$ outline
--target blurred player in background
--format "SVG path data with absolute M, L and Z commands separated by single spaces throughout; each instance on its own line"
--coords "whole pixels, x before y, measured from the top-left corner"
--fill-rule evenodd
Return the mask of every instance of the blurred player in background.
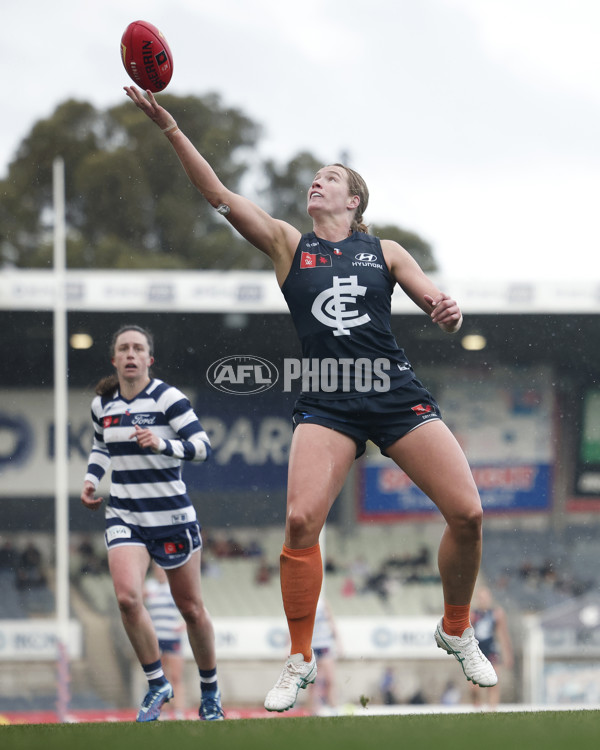
M 471 618 L 476 638 L 479 642 L 480 649 L 494 666 L 497 672 L 501 670 L 512 670 L 514 663 L 513 650 L 506 615 L 502 607 L 495 604 L 490 588 L 478 585 L 474 598 L 474 607 L 471 614 Z M 492 711 L 497 707 L 500 701 L 500 685 L 498 684 L 483 692 L 478 685 L 472 684 L 471 689 L 472 702 L 476 707 L 486 703 Z
M 162 705 L 173 698 L 173 689 L 163 673 L 158 642 L 150 616 L 143 602 L 143 585 L 151 558 L 166 570 L 172 595 L 186 623 L 191 646 L 199 670 L 202 695 L 199 716 L 206 721 L 223 719 L 217 680 L 213 625 L 202 600 L 200 581 L 200 553 L 202 542 L 195 510 L 188 496 L 181 474 L 182 461 L 204 462 L 210 454 L 210 442 L 188 400 L 182 392 L 151 376 L 150 368 L 154 361 L 152 335 L 140 326 L 128 325 L 114 333 L 110 351 L 115 373 L 99 381 L 91 408 L 94 437 L 81 497 L 83 505 L 91 510 L 98 510 L 104 498 L 94 496 L 99 482 L 112 464 L 110 495 L 105 512 L 106 523 L 105 536 L 110 571 L 125 630 L 148 680 L 148 690 L 137 717 L 138 722 L 158 720 Z
M 150 615 L 158 640 L 161 659 L 164 673 L 166 678 L 173 688 L 174 697 L 167 706 L 171 711 L 172 718 L 183 719 L 186 701 L 185 696 L 183 675 L 184 671 L 184 661 L 182 653 L 182 644 L 186 629 L 185 623 L 173 599 L 165 570 L 152 561 L 150 572 L 144 587 L 144 603 Z
M 291 652 L 276 683 L 264 701 L 268 711 L 284 711 L 294 706 L 299 689 L 315 681 L 317 666 L 311 645 L 316 609 L 323 576 L 319 536 L 330 509 L 341 490 L 355 459 L 364 453 L 367 439 L 378 445 L 439 508 L 447 524 L 439 547 L 438 562 L 444 592 L 444 613 L 433 635 L 439 647 L 456 657 L 468 679 L 487 687 L 498 681 L 494 669 L 478 648 L 470 621 L 470 604 L 481 560 L 482 507 L 470 468 L 459 444 L 443 421 L 436 401 L 415 376 L 411 365 L 391 332 L 391 299 L 396 283 L 443 332 L 454 333 L 462 326 L 462 314 L 456 301 L 436 287 L 406 250 L 395 242 L 370 235 L 363 218 L 368 202 L 368 189 L 360 174 L 341 164 L 329 164 L 318 171 L 307 191 L 307 210 L 313 221 L 313 232 L 303 234 L 288 223 L 274 219 L 253 202 L 227 189 L 201 154 L 150 92 L 146 96 L 132 85 L 124 90 L 139 108 L 159 126 L 172 145 L 188 177 L 205 199 L 248 241 L 270 257 L 302 345 L 303 362 L 311 366 L 302 376 L 302 392 L 293 413 L 294 431 L 289 460 L 285 539 L 280 559 L 282 598 L 290 632 Z
M 318 600 L 313 631 L 312 646 L 316 659 L 318 670 L 317 678 L 308 690 L 307 708 L 311 714 L 318 715 L 321 707 L 334 711 L 337 707 L 336 664 L 340 649 L 340 640 L 331 608 L 322 593 Z

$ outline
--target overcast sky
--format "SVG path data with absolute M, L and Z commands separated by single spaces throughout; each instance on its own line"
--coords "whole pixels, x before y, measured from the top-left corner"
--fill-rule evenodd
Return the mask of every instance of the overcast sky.
M 418 232 L 431 243 L 445 276 L 464 279 L 600 279 L 600 43 L 600 0 L 368 0 L 221 0 L 217 3 L 198 0 L 105 0 L 101 4 L 80 0 L 1 0 L 0 38 L 4 67 L 0 129 L 0 177 L 4 177 L 19 144 L 37 120 L 50 116 L 58 104 L 73 97 L 103 108 L 126 101 L 121 87 L 129 82 L 120 59 L 119 40 L 129 21 L 143 19 L 161 28 L 174 52 L 174 75 L 168 90 L 177 95 L 220 93 L 225 105 L 238 107 L 264 128 L 258 156 L 286 160 L 305 148 L 326 164 L 349 154 L 350 164 L 364 175 L 372 194 L 366 221 L 394 223 Z

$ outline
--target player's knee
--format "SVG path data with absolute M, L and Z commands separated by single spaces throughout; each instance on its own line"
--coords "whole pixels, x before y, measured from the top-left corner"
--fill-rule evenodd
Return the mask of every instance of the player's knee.
M 449 525 L 453 531 L 466 541 L 480 541 L 482 533 L 482 525 L 483 513 L 480 505 L 473 505 L 458 512 L 451 517 L 448 521 Z
M 134 612 L 142 607 L 142 601 L 139 595 L 133 590 L 124 589 L 116 592 L 117 603 L 119 608 L 122 613 L 127 614 Z
M 205 616 L 205 609 L 202 601 L 194 599 L 186 599 L 185 601 L 177 603 L 178 608 L 187 625 L 191 627 L 195 626 L 201 623 Z
M 308 544 L 307 540 L 311 540 L 318 537 L 320 532 L 320 522 L 318 518 L 309 511 L 301 509 L 288 512 L 287 527 L 288 537 L 293 545 L 300 544 L 302 547 Z

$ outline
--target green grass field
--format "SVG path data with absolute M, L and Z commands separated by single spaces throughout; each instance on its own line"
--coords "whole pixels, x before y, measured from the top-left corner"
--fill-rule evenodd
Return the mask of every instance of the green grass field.
M 441 750 L 464 750 L 469 747 L 480 747 L 486 750 L 538 750 L 554 750 L 598 748 L 600 744 L 600 711 L 545 711 L 540 712 L 490 713 L 479 714 L 314 718 L 276 718 L 227 721 L 218 723 L 184 722 L 158 722 L 150 724 L 119 723 L 51 724 L 0 726 L 0 746 L 4 750 L 123 750 L 220 750 L 263 750 L 274 748 L 289 750 L 352 750 L 360 748 L 379 750 L 390 748 L 419 748 Z

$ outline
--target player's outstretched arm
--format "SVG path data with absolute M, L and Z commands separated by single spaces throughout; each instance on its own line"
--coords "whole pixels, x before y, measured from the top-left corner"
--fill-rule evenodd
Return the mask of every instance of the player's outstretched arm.
M 276 262 L 278 258 L 289 255 L 290 250 L 295 250 L 301 234 L 292 227 L 284 222 L 276 220 L 251 201 L 229 190 L 217 176 L 212 167 L 180 129 L 172 115 L 157 102 L 152 92 L 147 91 L 145 95 L 134 86 L 128 86 L 123 88 L 129 98 L 162 130 L 173 146 L 189 179 L 209 203 L 224 214 L 237 231 L 256 247 L 267 254 Z

